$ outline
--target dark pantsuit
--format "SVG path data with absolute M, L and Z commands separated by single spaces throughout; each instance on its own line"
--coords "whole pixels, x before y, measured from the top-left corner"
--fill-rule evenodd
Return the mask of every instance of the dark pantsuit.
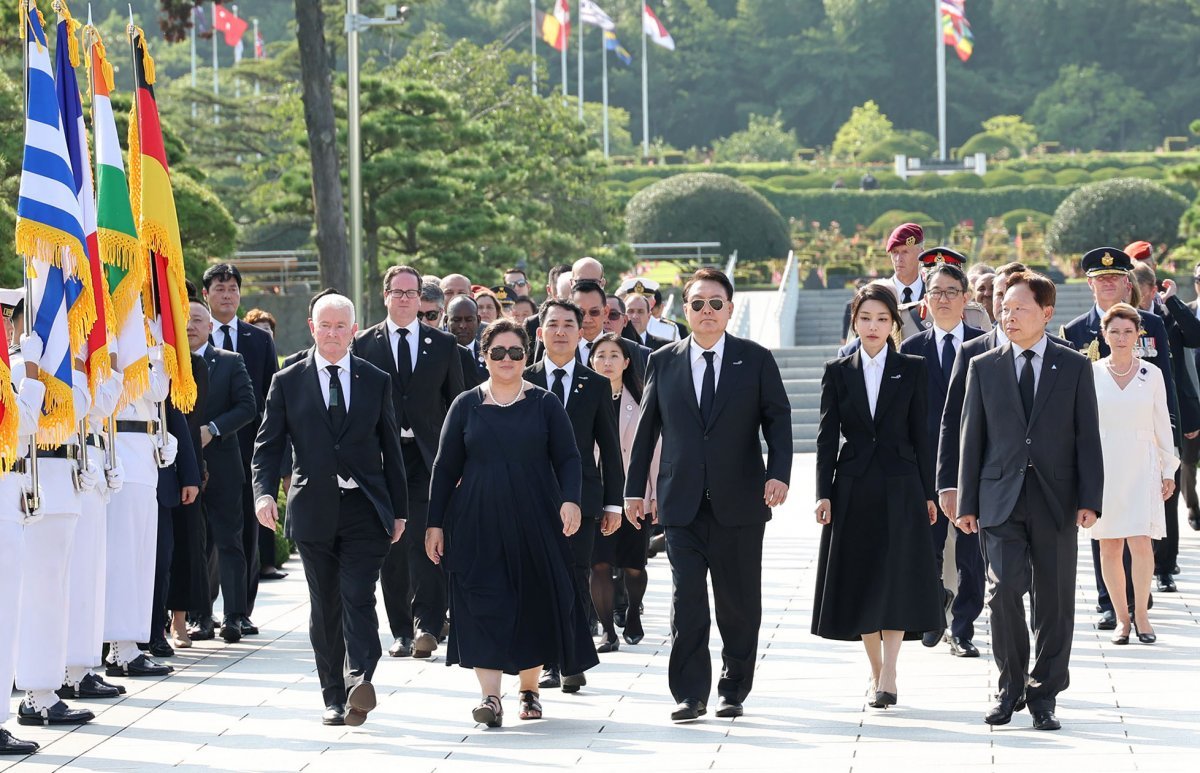
M 401 542 L 391 545 L 381 569 L 380 584 L 390 631 L 393 638 L 414 638 L 414 632 L 411 583 L 409 566 L 410 552 L 404 543 L 411 538 L 406 527 L 406 534 L 402 536 Z
M 378 515 L 370 501 L 357 489 L 342 494 L 336 535 L 330 540 L 298 541 L 297 545 L 305 571 L 311 604 L 310 635 L 325 705 L 345 704 L 348 689 L 358 682 L 371 679 L 381 655 L 374 590 L 389 545 L 388 536 L 380 527 Z
M 165 633 L 168 620 L 167 609 L 167 598 L 174 543 L 172 510 L 159 504 L 158 511 L 158 524 L 156 542 L 156 554 L 151 614 L 150 642 L 165 640 Z
M 951 636 L 972 641 L 974 637 L 974 623 L 982 611 L 984 600 L 984 567 L 978 534 L 965 534 L 959 531 L 955 536 L 955 562 L 958 574 L 958 585 L 952 608 Z M 939 585 L 943 574 L 944 552 L 950 521 L 939 512 L 939 518 L 930 526 Z
M 171 509 L 173 537 L 173 547 L 169 580 L 166 598 L 166 609 L 176 611 L 203 611 L 211 606 L 207 561 L 207 520 L 200 498 L 189 505 L 181 505 Z
M 215 600 L 218 582 L 223 599 L 225 616 L 245 614 L 247 609 L 247 563 L 243 536 L 242 487 L 216 486 L 211 485 L 205 490 L 204 499 L 208 522 L 208 534 L 210 573 L 210 580 L 217 580 L 210 588 L 211 596 Z M 210 572 L 215 563 L 216 572 Z
M 702 501 L 697 517 L 686 526 L 665 527 L 668 557 L 672 568 L 673 590 L 671 622 L 672 642 L 668 672 L 670 691 L 677 702 L 691 697 L 706 701 L 711 692 L 712 666 L 709 654 L 710 624 L 708 600 L 708 575 L 711 571 L 716 621 L 722 640 L 722 671 L 717 687 L 717 694 L 737 703 L 743 702 L 752 689 L 761 615 L 761 558 L 765 524 L 723 526 L 717 522 L 708 499 Z
M 260 526 L 255 515 L 253 487 L 249 471 L 247 471 L 246 482 L 242 491 L 242 545 L 246 568 L 246 592 L 245 615 L 252 615 L 260 581 L 259 531 Z
M 1182 441 L 1181 458 L 1182 458 L 1181 473 L 1182 494 L 1189 514 L 1200 511 L 1200 502 L 1197 495 L 1197 463 L 1200 459 L 1200 438 L 1189 439 L 1185 437 Z
M 259 560 L 257 565 L 260 569 L 265 566 L 276 566 L 276 538 L 275 531 L 258 524 L 258 546 Z
M 991 613 L 994 657 L 999 671 L 999 699 L 1013 704 L 1024 693 L 1031 711 L 1054 710 L 1056 696 L 1070 685 L 1068 668 L 1072 642 L 1078 528 L 1073 524 L 1058 526 L 1056 511 L 1046 505 L 1030 480 L 1034 476 L 1028 476 L 1012 513 L 1004 523 L 982 529 L 980 534 L 988 575 L 987 603 Z M 1024 596 L 1032 591 L 1035 601 L 1031 610 L 1036 656 L 1030 670 L 1030 649 L 1024 609 Z

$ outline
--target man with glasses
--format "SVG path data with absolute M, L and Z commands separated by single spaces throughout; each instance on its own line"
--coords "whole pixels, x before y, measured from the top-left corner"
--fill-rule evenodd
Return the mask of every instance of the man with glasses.
M 718 683 L 718 717 L 740 717 L 753 682 L 761 617 L 762 542 L 772 508 L 786 501 L 792 461 L 791 409 L 779 370 L 771 352 L 755 342 L 727 335 L 734 286 L 722 271 L 703 267 L 684 285 L 685 311 L 692 335 L 653 354 L 626 480 L 625 515 L 634 528 L 647 528 L 642 496 L 656 446 L 661 438 L 661 466 L 656 485 L 659 519 L 664 525 L 673 581 L 669 683 L 676 706 L 670 717 L 677 722 L 696 720 L 705 713 L 713 679 L 709 653 L 710 615 L 707 578 L 711 571 L 717 623 L 721 634 L 723 665 Z M 768 461 L 764 467 L 759 435 L 760 428 L 768 449 Z
M 934 263 L 924 278 L 928 289 L 922 302 L 933 321 L 932 327 L 904 341 L 900 347 L 900 352 L 925 358 L 928 387 L 928 408 L 926 428 L 929 441 L 927 462 L 931 470 L 935 467 L 941 419 L 954 366 L 965 342 L 984 336 L 984 330 L 964 324 L 963 317 L 968 298 L 968 281 L 961 268 L 966 258 L 953 250 L 938 248 L 921 255 L 921 262 L 931 259 Z M 945 609 L 953 614 L 949 641 L 951 654 L 960 657 L 979 657 L 979 651 L 973 643 L 975 622 L 983 608 L 984 579 L 983 564 L 977 533 L 959 533 L 954 535 L 954 552 L 958 582 L 956 590 L 943 588 Z M 930 527 L 939 585 L 943 574 L 943 562 L 950 521 L 943 513 Z M 927 647 L 933 647 L 943 641 L 945 617 L 940 629 L 924 632 L 922 642 Z
M 444 310 L 445 297 L 437 283 L 423 282 L 421 286 L 417 317 L 428 326 L 441 329 Z
M 454 337 L 425 323 L 418 317 L 421 304 L 421 276 L 409 266 L 391 266 L 383 277 L 383 298 L 388 318 L 355 336 L 353 353 L 391 375 L 391 393 L 407 479 L 409 528 L 405 536 L 389 550 L 381 571 L 381 586 L 393 642 L 387 653 L 393 657 L 429 658 L 437 647 L 446 619 L 447 604 L 445 578 L 440 569 L 430 561 L 423 548 L 430 476 L 443 421 L 451 403 L 463 390 L 462 366 Z
M 526 274 L 524 270 L 519 268 L 510 268 L 504 272 L 503 283 L 506 286 L 511 288 L 515 295 L 514 297 L 529 297 L 531 294 L 531 287 Z
M 598 283 L 592 280 L 576 281 L 571 300 L 580 310 L 583 315 L 578 346 L 578 356 L 580 361 L 584 363 L 588 362 L 594 341 L 604 332 L 604 322 L 609 312 L 605 291 Z M 644 384 L 647 360 L 650 354 L 650 349 L 635 342 L 622 338 L 620 342 L 630 360 L 632 369 Z
M 611 405 L 612 399 L 608 380 L 593 371 L 577 358 L 578 342 L 584 317 L 580 309 L 572 302 L 552 299 L 542 305 L 537 336 L 545 354 L 525 370 L 525 378 L 533 384 L 548 390 L 563 402 L 571 421 L 583 465 L 582 526 L 568 541 L 572 551 L 578 602 L 585 611 L 592 607 L 589 581 L 593 548 L 598 531 L 611 535 L 621 524 L 621 495 L 624 485 L 623 461 L 616 414 Z M 558 665 L 548 663 L 538 685 L 543 688 L 561 687 L 564 692 L 576 692 L 587 682 L 584 674 L 559 674 Z
M 604 333 L 611 333 L 618 336 L 622 335 L 627 325 L 627 320 L 625 304 L 621 299 L 615 296 L 607 296 L 606 303 L 607 310 L 603 318 L 602 328 Z

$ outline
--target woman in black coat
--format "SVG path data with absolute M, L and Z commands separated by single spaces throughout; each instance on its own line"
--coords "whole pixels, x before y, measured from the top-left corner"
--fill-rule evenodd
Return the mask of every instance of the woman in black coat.
M 817 440 L 817 520 L 822 526 L 812 633 L 827 639 L 851 641 L 862 639 L 871 665 L 871 707 L 884 708 L 897 702 L 897 659 L 901 642 L 940 627 L 941 599 L 928 526 L 937 518 L 933 474 L 926 449 L 927 380 L 923 358 L 896 353 L 892 338 L 901 323 L 895 295 L 888 288 L 870 284 L 859 291 L 852 303 L 852 323 L 863 344 L 857 352 L 826 364 L 822 382 L 820 421 Z

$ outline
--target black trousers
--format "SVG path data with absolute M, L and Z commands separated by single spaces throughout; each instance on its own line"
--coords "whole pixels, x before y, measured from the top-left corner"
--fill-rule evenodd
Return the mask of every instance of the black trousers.
M 710 613 L 708 602 L 708 576 L 711 571 L 716 621 L 722 640 L 722 671 L 717 686 L 718 695 L 735 702 L 743 702 L 752 689 L 761 619 L 761 582 L 762 546 L 766 523 L 739 527 L 722 526 L 716 519 L 709 499 L 702 499 L 700 508 L 694 520 L 687 526 L 665 526 L 667 552 L 672 571 L 673 587 L 671 618 L 672 642 L 668 673 L 670 690 L 676 702 L 691 698 L 707 702 L 712 685 L 712 663 L 709 655 Z
M 447 601 L 446 579 L 441 567 L 432 563 L 425 552 L 424 539 L 427 526 L 428 496 L 430 474 L 416 442 L 408 442 L 401 445 L 406 470 L 409 499 L 409 515 L 405 532 L 400 542 L 391 546 L 381 573 L 381 587 L 392 638 L 412 638 L 419 629 L 439 636 L 446 621 Z
M 1175 474 L 1176 491 L 1172 495 L 1164 504 L 1165 516 L 1166 535 L 1164 539 L 1158 540 L 1152 542 L 1155 563 L 1154 574 L 1170 576 L 1174 567 L 1177 563 L 1179 550 L 1179 511 L 1181 474 L 1178 469 Z
M 1078 526 L 1061 524 L 1061 515 L 1044 503 L 1027 479 L 1013 512 L 1004 523 L 982 529 L 980 535 L 988 576 L 987 604 L 991 612 L 993 654 L 999 673 L 999 700 L 1014 703 L 1024 694 L 1031 710 L 1054 710 L 1057 694 L 1068 688 L 1074 617 Z M 1023 599 L 1029 593 L 1036 656 L 1030 669 L 1030 645 Z
M 223 600 L 225 616 L 247 614 L 247 563 L 243 536 L 244 523 L 242 509 L 242 485 L 215 485 L 211 479 L 203 495 L 205 510 L 207 514 L 207 541 L 209 548 L 210 586 L 210 598 L 215 601 L 219 587 Z M 211 614 L 213 604 L 210 600 L 207 611 Z
M 207 522 L 202 503 L 202 498 L 198 498 L 191 504 L 171 508 L 173 536 L 173 548 L 166 599 L 166 609 L 176 611 L 201 611 L 211 606 L 208 571 Z
M 297 546 L 305 572 L 311 605 L 309 629 L 324 705 L 345 704 L 347 691 L 358 682 L 371 680 L 382 652 L 378 634 L 375 587 L 391 541 L 373 505 L 359 489 L 343 492 L 340 503 L 337 532 L 332 540 L 298 541 Z
M 1181 455 L 1182 459 L 1181 469 L 1181 485 L 1182 493 L 1189 515 L 1200 512 L 1200 502 L 1197 495 L 1197 463 L 1200 459 L 1200 437 L 1189 439 L 1185 437 L 1182 441 Z
M 246 594 L 245 613 L 248 617 L 253 614 L 260 578 L 259 533 L 260 525 L 255 514 L 253 486 L 249 469 L 246 469 L 246 481 L 241 491 L 242 503 L 242 546 L 246 570 Z
M 156 541 L 156 556 L 152 598 L 153 603 L 151 613 L 150 642 L 165 641 L 165 633 L 168 621 L 167 600 L 174 543 L 172 509 L 158 505 L 158 527 Z
M 974 624 L 983 610 L 985 581 L 983 560 L 978 534 L 965 534 L 958 531 L 955 536 L 955 560 L 958 576 L 958 585 L 952 608 L 951 635 L 963 639 L 972 640 L 974 636 Z M 951 522 L 939 511 L 939 518 L 930 526 L 939 585 L 942 579 L 945 544 Z

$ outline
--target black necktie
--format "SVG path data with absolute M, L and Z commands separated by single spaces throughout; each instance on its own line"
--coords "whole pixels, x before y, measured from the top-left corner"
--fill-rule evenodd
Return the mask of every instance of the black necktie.
M 912 289 L 909 287 L 905 287 L 903 291 L 903 299 L 902 303 L 907 304 L 912 301 Z
M 705 360 L 705 368 L 702 379 L 700 399 L 700 409 L 702 418 L 706 424 L 710 421 L 715 394 L 715 369 L 714 365 L 715 351 L 706 351 L 701 354 Z
M 407 338 L 410 331 L 405 328 L 398 328 L 399 337 L 397 345 L 397 370 L 399 382 L 402 391 L 406 391 L 412 376 L 412 367 L 411 352 Z M 410 429 L 411 427 L 405 409 L 402 405 L 401 414 L 398 418 L 402 429 Z
M 340 367 L 336 365 L 325 366 L 330 375 L 330 382 L 328 396 L 328 412 L 335 431 L 340 430 L 347 415 L 345 400 L 338 374 Z
M 231 336 L 231 328 L 229 324 L 224 324 L 219 327 L 223 334 L 222 350 L 230 351 L 235 351 Z
M 566 369 L 558 368 L 553 371 L 554 379 L 550 391 L 559 399 L 561 403 L 565 405 L 565 395 L 563 385 L 563 380 L 566 374 Z
M 1034 351 L 1027 350 L 1021 353 L 1025 360 L 1025 364 L 1023 365 L 1019 381 L 1019 389 L 1026 420 L 1029 421 L 1033 410 L 1035 391 L 1035 383 L 1033 365 Z
M 945 334 L 942 350 L 941 365 L 944 378 L 947 383 L 949 382 L 955 360 L 956 353 L 954 345 L 954 336 L 950 333 Z

